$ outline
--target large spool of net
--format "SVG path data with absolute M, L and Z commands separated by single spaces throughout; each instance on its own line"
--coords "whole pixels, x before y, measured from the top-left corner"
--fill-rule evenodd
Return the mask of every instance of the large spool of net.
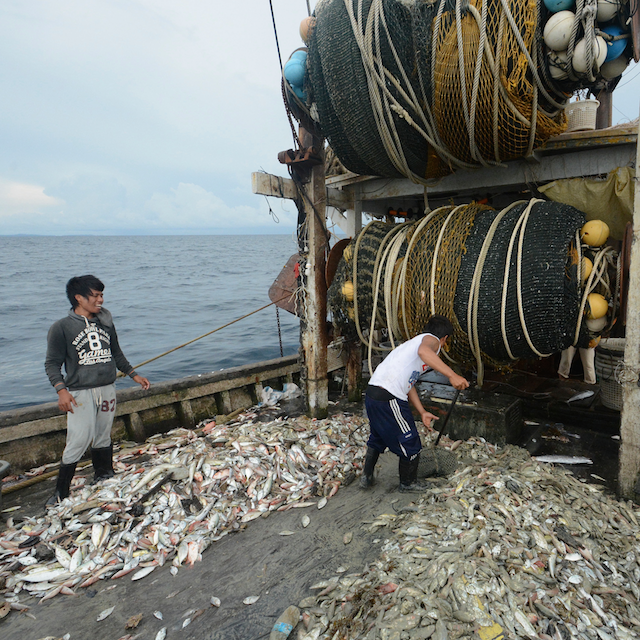
M 369 97 L 369 86 L 362 54 L 344 0 L 328 0 L 317 5 L 316 23 L 309 39 L 309 78 L 318 112 L 321 129 L 345 167 L 356 173 L 400 177 L 404 176 L 389 158 L 377 132 L 378 124 Z M 405 5 L 395 0 L 382 0 L 386 27 L 380 26 L 377 34 L 358 32 L 360 39 L 375 38 L 375 46 L 380 55 L 378 61 L 393 77 L 400 78 L 403 71 L 410 76 L 413 72 L 413 55 L 410 14 Z M 425 175 L 428 146 L 424 138 L 397 113 L 386 113 L 401 139 L 406 160 L 411 170 L 421 176 Z M 352 7 L 356 15 L 368 15 L 373 0 L 363 0 L 361 14 L 358 1 L 352 0 Z M 401 92 L 390 82 L 388 89 L 395 99 L 402 101 Z
M 582 283 L 574 246 L 577 232 L 584 223 L 584 215 L 575 208 L 558 203 L 535 200 L 515 204 L 501 211 L 479 204 L 441 207 L 418 222 L 395 225 L 378 222 L 370 223 L 346 248 L 328 293 L 328 305 L 339 334 L 368 343 L 374 314 L 373 329 L 382 329 L 394 344 L 417 335 L 432 314 L 443 314 L 452 320 L 454 332 L 450 356 L 457 363 L 473 366 L 479 359 L 496 367 L 521 358 L 533 358 L 561 351 L 574 343 L 577 323 L 581 315 Z M 590 339 L 584 322 L 578 334 L 577 346 L 586 347 Z M 345 282 L 353 283 L 352 300 L 345 299 L 343 292 Z
M 405 176 L 417 181 L 442 175 L 459 167 L 497 163 L 526 155 L 551 136 L 562 132 L 567 125 L 563 109 L 566 96 L 548 93 L 538 59 L 539 49 L 535 39 L 539 28 L 536 0 L 507 0 L 508 15 L 500 0 L 489 0 L 484 8 L 479 0 L 403 1 L 395 0 L 325 0 L 317 5 L 315 26 L 309 39 L 309 90 L 321 130 L 346 168 L 357 173 L 395 178 Z M 382 89 L 375 81 L 376 75 L 384 80 Z

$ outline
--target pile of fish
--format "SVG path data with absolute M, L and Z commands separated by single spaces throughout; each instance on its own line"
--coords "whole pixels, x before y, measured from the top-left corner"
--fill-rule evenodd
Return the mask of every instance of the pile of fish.
M 193 564 L 211 542 L 271 511 L 315 505 L 321 508 L 342 484 L 353 479 L 363 457 L 368 429 L 364 418 L 342 415 L 323 420 L 311 420 L 305 417 L 277 419 L 262 423 L 257 413 L 247 412 L 228 424 L 207 423 L 196 430 L 177 429 L 115 456 L 116 477 L 91 486 L 80 479 L 81 488 L 72 488 L 71 496 L 39 518 L 28 518 L 18 524 L 10 517 L 7 528 L 0 536 L 0 589 L 7 602 L 16 603 L 22 591 L 45 600 L 101 581 L 129 575 L 136 581 L 171 560 L 173 575 L 183 563 Z
M 626 640 L 640 636 L 640 511 L 634 503 L 617 501 L 598 486 L 583 483 L 563 469 L 536 462 L 525 450 L 510 446 L 502 449 L 473 438 L 456 449 L 463 464 L 453 476 L 435 481 L 408 506 L 364 524 L 365 530 L 379 537 L 383 554 L 362 573 L 345 575 L 345 571 L 310 587 L 321 592 L 298 603 L 303 613 L 297 640 L 333 639 L 436 640 L 479 637 L 483 640 L 511 638 Z

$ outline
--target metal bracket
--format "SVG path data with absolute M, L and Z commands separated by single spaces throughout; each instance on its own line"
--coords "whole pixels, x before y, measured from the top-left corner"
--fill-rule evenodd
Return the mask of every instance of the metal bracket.
M 278 153 L 278 159 L 280 163 L 289 165 L 297 170 L 309 168 L 323 163 L 323 159 L 315 147 L 308 147 L 296 150 L 292 149 L 284 151 Z

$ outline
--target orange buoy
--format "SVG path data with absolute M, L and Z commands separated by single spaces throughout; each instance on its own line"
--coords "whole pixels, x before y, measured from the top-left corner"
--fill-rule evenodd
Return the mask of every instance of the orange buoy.
M 309 16 L 301 21 L 300 28 L 299 30 L 301 38 L 305 44 L 308 44 L 308 40 L 312 29 L 315 25 L 316 20 L 313 16 Z
M 608 303 L 605 297 L 597 293 L 590 293 L 587 297 L 587 319 L 599 319 L 606 315 L 608 311 Z
M 583 282 L 587 280 L 591 273 L 593 268 L 593 264 L 591 260 L 584 255 L 582 258 L 582 278 Z
M 591 220 L 584 224 L 581 230 L 581 238 L 583 242 L 590 246 L 597 247 L 602 246 L 608 239 L 610 232 L 608 225 L 603 220 Z

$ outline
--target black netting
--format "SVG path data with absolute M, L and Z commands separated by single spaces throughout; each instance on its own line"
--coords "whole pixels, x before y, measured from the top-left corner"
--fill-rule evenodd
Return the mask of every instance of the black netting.
M 324 132 L 345 166 L 353 171 L 356 166 L 367 167 L 368 171 L 360 170 L 356 172 L 395 177 L 403 175 L 392 163 L 378 134 L 378 127 L 369 96 L 369 88 L 362 56 L 344 0 L 328 0 L 321 4 L 316 13 L 316 24 L 310 44 L 309 66 L 313 95 L 317 102 L 319 118 Z M 378 32 L 381 61 L 390 74 L 402 82 L 400 68 L 392 52 L 390 40 L 394 46 L 404 72 L 410 77 L 414 74 L 411 17 L 407 7 L 394 0 L 383 0 L 385 18 L 390 37 L 381 24 Z M 428 146 L 424 138 L 397 113 L 393 112 L 384 116 L 392 120 L 398 134 L 408 166 L 414 173 L 425 175 Z M 359 1 L 352 0 L 353 11 L 363 26 L 371 6 L 371 0 L 362 1 L 362 14 L 358 13 Z M 387 81 L 387 89 L 402 103 L 403 99 L 394 83 Z

